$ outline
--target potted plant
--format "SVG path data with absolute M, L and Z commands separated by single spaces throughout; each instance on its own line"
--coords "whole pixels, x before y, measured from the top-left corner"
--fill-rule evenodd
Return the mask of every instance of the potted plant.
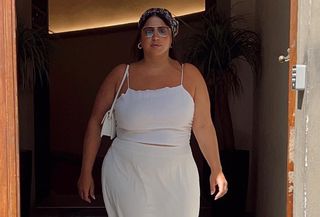
M 200 69 L 207 84 L 211 102 L 211 113 L 216 130 L 218 139 L 222 165 L 226 176 L 229 182 L 229 193 L 221 200 L 220 208 L 224 210 L 224 216 L 228 216 L 227 211 L 229 210 L 238 212 L 239 207 L 232 207 L 241 204 L 241 209 L 244 209 L 246 196 L 240 196 L 232 193 L 241 189 L 246 194 L 248 176 L 249 158 L 249 154 L 244 151 L 235 151 L 233 128 L 229 104 L 229 95 L 238 96 L 242 93 L 242 85 L 239 76 L 239 68 L 235 61 L 244 61 L 248 63 L 255 78 L 259 78 L 261 70 L 260 52 L 261 46 L 261 41 L 259 35 L 252 31 L 238 26 L 245 20 L 240 16 L 227 16 L 220 14 L 215 5 L 204 13 L 202 19 L 202 26 L 198 29 L 193 29 L 194 34 L 188 39 L 189 49 L 185 56 L 185 62 L 190 62 Z M 218 211 L 213 213 L 217 216 L 223 214 Z M 244 180 L 239 180 L 239 175 L 244 176 Z M 229 202 L 224 203 L 227 199 Z M 238 199 L 238 201 L 233 200 Z M 219 209 L 219 207 L 214 208 Z
M 33 89 L 37 81 L 41 83 L 48 81 L 48 54 L 47 45 L 48 47 L 47 38 L 47 33 L 40 29 L 30 28 L 23 26 L 25 25 L 18 24 L 17 29 L 17 53 L 18 69 L 18 73 L 19 87 L 23 89 L 28 88 Z
M 21 205 L 21 216 L 29 216 L 30 212 L 30 208 L 32 177 L 33 154 L 35 149 L 34 126 L 34 110 L 35 112 L 34 103 L 34 90 L 36 86 L 41 86 L 46 82 L 48 82 L 48 63 L 47 40 L 47 33 L 40 29 L 36 29 L 27 27 L 18 22 L 16 31 L 17 39 L 17 63 L 18 81 L 19 115 L 19 123 L 20 159 Z

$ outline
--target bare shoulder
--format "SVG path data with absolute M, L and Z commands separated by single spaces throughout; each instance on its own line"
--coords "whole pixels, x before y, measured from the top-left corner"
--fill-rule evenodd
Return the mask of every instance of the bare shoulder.
M 200 85 L 203 85 L 204 81 L 204 79 L 200 71 L 197 67 L 190 63 L 185 63 L 184 66 L 184 82 L 188 85 L 193 87 L 194 88 L 195 88 Z
M 94 107 L 94 113 L 100 114 L 99 115 L 99 119 L 101 115 L 101 119 L 102 118 L 102 114 L 105 112 L 106 108 L 109 108 L 114 98 L 115 92 L 116 92 L 116 88 L 120 85 L 121 80 L 125 70 L 126 64 L 120 64 L 115 67 L 108 73 L 99 89 L 99 90 L 96 96 L 96 99 Z
M 122 77 L 125 71 L 126 65 L 127 64 L 120 64 L 116 66 L 115 66 L 108 75 L 107 77 L 108 77 L 112 80 L 118 81 L 117 80 L 121 77 Z
M 119 84 L 124 73 L 125 72 L 126 64 L 120 64 L 116 66 L 115 66 L 107 75 L 104 80 L 102 86 L 102 88 L 106 86 L 113 86 L 115 88 Z
M 203 77 L 200 71 L 197 67 L 190 63 L 185 63 L 184 66 L 184 71 L 186 75 L 187 76 L 191 78 L 191 79 L 195 79 L 196 81 L 204 79 L 203 78 Z

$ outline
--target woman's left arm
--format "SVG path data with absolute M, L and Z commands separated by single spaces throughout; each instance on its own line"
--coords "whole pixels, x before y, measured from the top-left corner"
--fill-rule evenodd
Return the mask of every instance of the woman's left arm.
M 201 74 L 197 68 L 191 65 L 189 68 L 190 74 L 193 78 L 193 82 L 195 85 L 194 97 L 195 107 L 193 123 L 192 128 L 195 136 L 199 145 L 201 151 L 209 165 L 211 170 L 210 180 L 211 194 L 215 192 L 216 185 L 218 185 L 219 191 L 215 197 L 217 199 L 223 196 L 227 191 L 227 182 L 222 171 L 219 154 L 217 138 L 215 129 L 211 118 L 210 105 L 210 101 L 208 92 L 206 84 Z

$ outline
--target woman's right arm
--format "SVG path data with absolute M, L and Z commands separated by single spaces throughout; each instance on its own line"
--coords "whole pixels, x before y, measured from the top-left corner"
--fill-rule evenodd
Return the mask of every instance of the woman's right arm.
M 95 199 L 94 192 L 94 184 L 92 176 L 92 170 L 96 156 L 100 146 L 101 140 L 100 134 L 101 128 L 101 122 L 104 115 L 106 111 L 110 108 L 114 98 L 117 89 L 119 85 L 125 69 L 125 65 L 121 64 L 113 69 L 107 76 L 103 82 L 97 94 L 92 111 L 91 115 L 89 119 L 84 139 L 83 148 L 82 164 L 80 176 L 78 182 L 78 189 L 80 197 L 84 200 L 91 203 L 91 198 Z

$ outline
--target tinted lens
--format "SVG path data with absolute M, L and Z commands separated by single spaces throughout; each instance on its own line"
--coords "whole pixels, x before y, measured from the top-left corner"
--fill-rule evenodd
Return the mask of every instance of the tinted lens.
M 167 37 L 169 34 L 169 28 L 167 27 L 158 27 L 158 34 L 162 37 Z
M 151 38 L 154 34 L 157 29 L 157 34 L 161 37 L 167 37 L 170 33 L 170 28 L 165 26 L 161 27 L 144 27 L 142 31 L 143 31 L 144 35 L 149 38 Z
M 149 38 L 153 36 L 154 32 L 154 28 L 150 27 L 145 27 L 143 30 L 144 35 Z

